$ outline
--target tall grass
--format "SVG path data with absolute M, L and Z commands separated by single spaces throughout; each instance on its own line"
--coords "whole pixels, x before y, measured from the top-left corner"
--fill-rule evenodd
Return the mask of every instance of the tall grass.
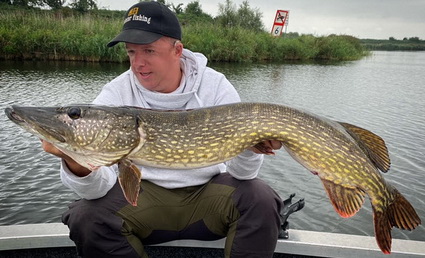
M 50 11 L 25 11 L 8 12 L 0 11 L 0 58 L 7 59 L 73 60 L 122 62 L 127 59 L 125 52 L 121 44 L 117 47 L 107 48 L 106 44 L 121 30 L 122 22 L 121 18 L 96 15 L 79 15 L 59 13 Z M 315 37 L 311 35 L 304 35 L 293 38 L 274 38 L 266 32 L 256 32 L 238 27 L 221 27 L 212 23 L 190 23 L 183 27 L 183 44 L 191 50 L 204 53 L 210 60 L 215 61 L 244 62 L 248 61 L 269 60 L 273 61 L 322 59 L 337 60 L 351 60 L 358 59 L 366 54 L 358 39 L 348 36 L 341 36 Z
M 425 51 L 425 40 L 419 40 L 419 37 L 417 40 L 407 39 L 400 40 L 392 39 L 388 40 L 368 39 L 362 39 L 361 42 L 364 47 L 369 50 L 374 50 L 397 51 Z
M 196 24 L 183 27 L 184 36 L 183 41 L 188 48 L 192 50 L 204 53 L 210 60 L 217 61 L 237 61 L 235 62 L 266 60 L 276 61 L 287 60 L 310 60 L 314 59 L 337 60 L 354 60 L 359 59 L 367 54 L 359 40 L 353 37 L 333 35 L 325 37 L 315 37 L 311 35 L 303 35 L 295 38 L 273 37 L 268 33 L 260 33 L 248 30 L 238 27 L 218 27 L 213 24 Z
M 59 13 L 47 12 L 17 11 L 9 13 L 0 12 L 0 53 L 3 58 L 43 59 L 50 60 L 70 60 L 93 61 L 121 61 L 125 60 L 125 53 L 122 48 L 107 48 L 106 45 L 116 34 L 121 28 L 121 23 L 116 20 L 109 19 L 87 15 L 82 16 L 78 15 L 65 16 Z

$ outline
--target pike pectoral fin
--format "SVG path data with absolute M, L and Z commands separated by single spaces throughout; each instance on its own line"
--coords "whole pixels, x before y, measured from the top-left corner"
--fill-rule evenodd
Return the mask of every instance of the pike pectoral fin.
M 123 160 L 118 163 L 119 173 L 119 182 L 123 191 L 124 195 L 126 199 L 131 205 L 136 206 L 140 188 L 141 172 L 137 166 L 128 160 Z
M 382 172 L 387 172 L 390 167 L 390 160 L 387 147 L 383 139 L 379 136 L 367 130 L 348 123 L 339 122 L 346 130 L 357 142 L 362 150 L 366 153 L 375 166 Z
M 331 181 L 322 179 L 322 182 L 327 193 L 333 206 L 338 214 L 342 217 L 347 218 L 352 216 L 356 214 L 360 209 L 364 202 L 365 197 L 365 193 L 361 190 L 357 188 L 350 188 L 339 185 Z

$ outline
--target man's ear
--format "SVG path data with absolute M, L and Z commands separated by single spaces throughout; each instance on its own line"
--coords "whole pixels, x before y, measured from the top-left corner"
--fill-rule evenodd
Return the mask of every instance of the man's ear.
M 182 41 L 177 40 L 179 41 L 177 41 L 174 43 L 175 47 L 174 47 L 176 55 L 177 55 L 181 56 L 183 51 L 183 43 L 180 42 Z

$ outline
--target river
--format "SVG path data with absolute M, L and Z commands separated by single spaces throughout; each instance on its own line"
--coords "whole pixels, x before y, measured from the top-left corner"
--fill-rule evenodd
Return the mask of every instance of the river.
M 386 141 L 392 162 L 391 170 L 384 175 L 387 181 L 394 185 L 413 205 L 421 218 L 425 222 L 425 77 L 425 52 L 373 52 L 371 56 L 355 61 L 332 63 L 237 64 L 233 63 L 214 63 L 209 66 L 225 74 L 238 90 L 243 101 L 265 102 L 283 104 L 306 110 L 339 121 L 348 122 L 370 130 L 379 135 Z M 0 120 L 0 225 L 35 223 L 60 222 L 60 216 L 67 208 L 67 204 L 79 198 L 60 183 L 58 159 L 42 151 L 39 140 L 10 122 L 2 111 Z M 62 62 L 22 62 L 0 61 L 0 109 L 15 104 L 24 105 L 49 106 L 76 103 L 89 103 L 98 93 L 104 84 L 127 69 L 126 64 L 101 64 Z M 284 198 L 296 192 L 295 200 L 305 198 L 306 208 L 290 216 L 290 228 L 308 230 L 373 236 L 373 218 L 369 200 L 353 218 L 345 219 L 338 216 L 330 203 L 319 179 L 293 160 L 283 149 L 274 156 L 267 156 L 260 175 Z M 412 232 L 393 229 L 393 238 L 425 241 L 425 229 L 422 225 Z

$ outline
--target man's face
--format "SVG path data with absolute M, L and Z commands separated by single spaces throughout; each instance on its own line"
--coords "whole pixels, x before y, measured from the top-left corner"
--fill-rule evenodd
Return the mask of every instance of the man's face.
M 163 37 L 158 40 L 150 44 L 145 45 L 126 43 L 126 49 L 129 57 L 132 70 L 141 84 L 148 90 L 166 93 L 174 91 L 178 86 L 180 82 L 180 58 L 182 51 L 182 44 L 166 37 Z M 176 81 L 178 76 L 178 82 Z

